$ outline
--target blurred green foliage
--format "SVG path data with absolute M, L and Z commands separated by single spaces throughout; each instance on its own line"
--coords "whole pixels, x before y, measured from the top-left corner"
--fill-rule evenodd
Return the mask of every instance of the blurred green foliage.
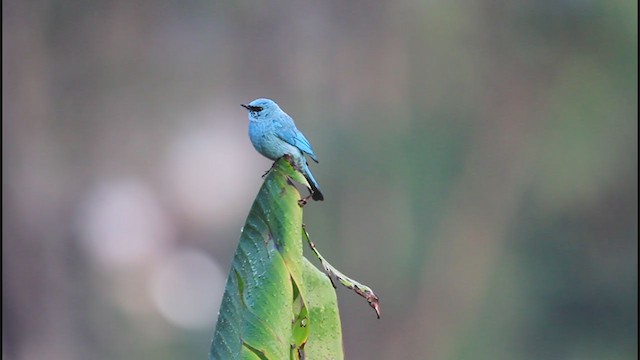
M 90 359 L 198 358 L 206 356 L 213 324 L 181 323 L 158 309 L 167 295 L 151 291 L 155 274 L 182 248 L 196 249 L 226 274 L 246 212 L 270 163 L 254 152 L 246 136 L 246 115 L 238 105 L 264 95 L 276 100 L 310 139 L 321 162 L 312 169 L 328 200 L 305 207 L 305 220 L 314 240 L 336 267 L 377 289 L 385 314 L 379 323 L 359 299 L 338 289 L 346 359 L 637 359 L 638 180 L 637 1 L 487 1 L 277 2 L 52 2 L 3 1 L 3 356 L 9 359 L 45 358 Z M 163 217 L 149 225 L 163 238 L 124 266 L 121 258 L 138 249 L 135 236 L 109 249 L 109 243 L 88 241 L 85 229 L 102 223 L 85 218 L 108 203 L 109 196 L 91 202 L 93 191 L 122 178 L 136 180 Z M 197 299 L 208 282 L 221 298 L 221 287 L 213 274 L 184 294 Z M 196 307 L 169 302 L 172 312 Z M 135 211 L 144 220 L 156 213 Z M 113 217 L 132 207 L 122 206 Z

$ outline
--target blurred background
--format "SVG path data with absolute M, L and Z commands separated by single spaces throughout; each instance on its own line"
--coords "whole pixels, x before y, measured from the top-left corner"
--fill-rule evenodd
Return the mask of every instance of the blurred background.
M 363 299 L 338 287 L 346 359 L 635 359 L 638 355 L 638 74 L 637 1 L 323 1 L 236 2 L 119 0 L 106 2 L 3 0 L 2 359 L 206 359 L 227 274 L 245 218 L 270 162 L 253 149 L 247 136 L 247 113 L 238 105 L 262 96 L 276 100 L 311 141 L 321 163 L 310 165 L 327 199 L 305 207 L 305 223 L 320 251 L 340 270 L 372 287 L 381 297 L 382 317 L 379 321 Z

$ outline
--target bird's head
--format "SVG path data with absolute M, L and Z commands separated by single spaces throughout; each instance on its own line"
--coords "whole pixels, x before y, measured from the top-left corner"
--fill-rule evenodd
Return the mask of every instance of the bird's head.
M 264 98 L 260 98 L 253 101 L 246 105 L 241 103 L 241 106 L 248 110 L 250 119 L 255 120 L 260 120 L 277 113 L 281 111 L 278 105 L 273 101 L 269 99 Z

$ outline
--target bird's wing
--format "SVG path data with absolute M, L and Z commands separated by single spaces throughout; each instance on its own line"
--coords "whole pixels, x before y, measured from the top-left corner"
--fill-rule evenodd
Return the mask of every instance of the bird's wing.
M 317 156 L 314 153 L 312 147 L 310 143 L 306 138 L 295 126 L 292 119 L 287 116 L 287 118 L 283 118 L 282 121 L 275 122 L 276 126 L 276 133 L 279 138 L 288 143 L 298 148 L 303 152 L 307 154 L 316 162 L 318 162 Z

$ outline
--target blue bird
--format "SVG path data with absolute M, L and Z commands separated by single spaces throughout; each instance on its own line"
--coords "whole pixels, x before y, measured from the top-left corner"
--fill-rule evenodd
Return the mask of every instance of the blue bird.
M 274 161 L 286 155 L 290 155 L 296 168 L 305 176 L 311 187 L 311 197 L 316 201 L 324 199 L 317 182 L 309 170 L 305 155 L 306 154 L 317 163 L 318 161 L 310 143 L 296 127 L 292 118 L 287 114 L 271 99 L 259 98 L 246 105 L 240 104 L 248 110 L 249 126 L 248 133 L 254 148 L 262 155 Z

